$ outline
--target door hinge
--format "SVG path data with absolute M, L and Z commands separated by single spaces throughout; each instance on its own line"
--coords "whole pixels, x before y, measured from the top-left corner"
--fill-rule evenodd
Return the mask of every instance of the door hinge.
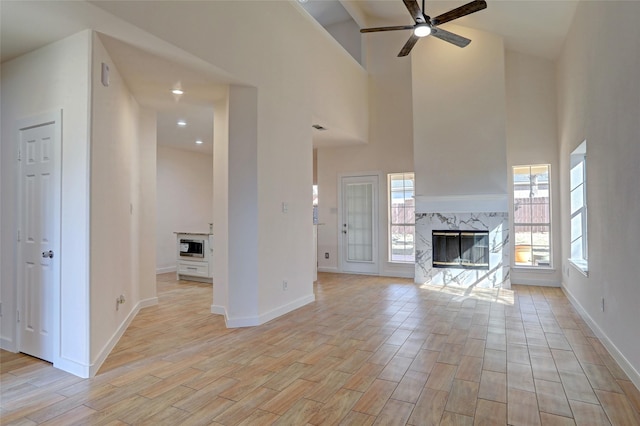
M 21 150 L 18 150 L 18 156 L 17 160 L 20 161 L 21 161 Z
M 20 323 L 20 312 L 18 309 L 17 314 L 17 323 Z
M 21 240 L 21 232 L 18 228 L 17 233 L 17 242 L 20 242 Z

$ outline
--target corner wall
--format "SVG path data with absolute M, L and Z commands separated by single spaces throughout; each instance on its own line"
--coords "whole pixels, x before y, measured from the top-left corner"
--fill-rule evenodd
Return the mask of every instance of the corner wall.
M 556 87 L 556 64 L 552 61 L 512 51 L 506 51 L 506 91 L 507 119 L 506 123 L 508 179 L 510 229 L 513 229 L 513 182 L 512 167 L 520 165 L 551 164 L 551 228 L 552 265 L 551 269 L 539 269 L 511 267 L 511 283 L 560 287 L 562 264 L 561 236 L 562 232 L 560 210 L 560 164 L 558 160 L 557 110 Z M 508 248 L 513 252 L 513 245 Z
M 379 183 L 379 219 L 378 230 L 380 275 L 413 277 L 413 265 L 388 263 L 388 231 L 387 184 L 386 177 L 387 173 L 410 172 L 414 170 L 413 157 L 413 133 L 411 67 L 410 58 L 397 58 L 397 53 L 406 40 L 406 33 L 383 33 L 366 35 L 365 42 L 367 63 L 366 67 L 369 73 L 368 91 L 369 95 L 369 136 L 365 144 L 339 147 L 322 147 L 317 149 L 317 162 L 319 210 L 318 241 L 318 266 L 320 271 L 337 272 L 339 263 L 338 256 L 339 233 L 338 190 L 341 175 L 362 172 L 381 172 L 384 176 Z M 325 253 L 329 253 L 329 259 L 325 259 Z
M 507 195 L 506 132 L 506 107 L 504 49 L 502 37 L 485 32 L 462 27 L 450 26 L 450 30 L 473 40 L 468 46 L 462 49 L 432 37 L 420 41 L 411 52 L 412 65 L 414 132 L 414 159 L 416 176 L 416 211 L 419 212 L 419 197 L 460 196 L 494 194 Z M 476 211 L 470 205 L 469 212 Z
M 62 110 L 62 149 L 61 260 L 59 352 L 55 354 L 54 366 L 78 375 L 86 375 L 89 364 L 89 120 L 91 31 L 83 31 L 3 64 L 1 69 L 2 153 L 1 182 L 2 204 L 1 242 L 2 246 L 1 273 L 1 298 L 2 304 L 1 345 L 8 350 L 16 350 L 16 233 L 19 222 L 15 208 L 17 197 L 17 167 L 16 120 L 49 111 Z
M 154 137 L 155 122 L 139 106 L 129 91 L 98 35 L 93 33 L 92 79 L 91 198 L 91 244 L 90 248 L 91 276 L 90 282 L 91 324 L 90 332 L 91 376 L 95 373 L 116 343 L 141 306 L 157 303 L 155 297 L 154 252 L 141 250 L 144 244 L 155 246 L 155 241 L 140 241 L 141 235 L 149 236 L 149 229 L 141 229 L 142 213 L 152 214 L 153 207 L 147 204 L 152 201 L 147 197 L 145 206 L 141 203 L 143 193 L 153 185 L 149 176 L 153 173 L 154 150 L 148 151 L 144 149 Z M 107 88 L 101 82 L 101 63 L 106 63 L 110 70 L 110 82 Z M 117 306 L 115 299 L 124 294 L 126 302 Z M 145 178 L 146 187 L 141 187 L 141 177 Z M 139 270 L 142 264 L 147 265 L 148 270 Z M 141 294 L 145 294 L 146 299 L 141 299 Z
M 154 2 L 152 15 L 147 2 L 100 2 L 100 7 L 175 46 L 223 70 L 247 87 L 257 88 L 256 160 L 247 172 L 252 176 L 256 172 L 256 193 L 243 194 L 231 191 L 227 193 L 229 205 L 254 205 L 253 194 L 257 194 L 257 220 L 255 234 L 244 243 L 257 242 L 257 288 L 259 293 L 257 321 L 262 321 L 272 315 L 280 315 L 313 300 L 313 236 L 311 191 L 312 183 L 312 155 L 311 126 L 314 113 L 332 128 L 340 129 L 358 140 L 366 139 L 368 116 L 367 75 L 360 65 L 324 33 L 314 26 L 295 2 Z M 222 234 L 215 231 L 218 218 L 214 217 L 214 238 L 218 247 L 230 247 L 228 262 L 228 283 L 219 283 L 214 275 L 214 282 L 232 289 L 247 285 L 237 279 L 247 276 L 245 270 L 254 266 L 253 260 L 247 265 L 230 246 L 246 234 L 230 228 L 227 242 Z M 248 32 L 236 23 L 246 20 L 246 16 L 261 16 L 252 32 Z M 246 165 L 229 161 L 229 174 L 236 173 Z M 230 306 L 241 302 L 229 300 L 234 294 L 228 293 L 226 303 Z M 281 213 L 283 201 L 288 205 L 286 216 Z M 236 143 L 230 130 L 229 148 Z M 288 280 L 288 291 L 283 290 L 283 280 Z
M 558 113 L 560 146 L 563 288 L 573 303 L 587 320 L 635 384 L 640 388 L 640 341 L 637 337 L 638 311 L 640 304 L 640 263 L 638 259 L 640 248 L 640 190 L 636 166 L 640 163 L 640 79 L 640 27 L 636 24 L 640 11 L 640 2 L 586 2 L 579 3 L 558 67 Z M 586 138 L 587 144 L 587 186 L 589 271 L 588 278 L 567 263 L 570 253 L 570 227 L 569 158 L 571 152 Z M 600 310 L 603 298 L 605 310 Z

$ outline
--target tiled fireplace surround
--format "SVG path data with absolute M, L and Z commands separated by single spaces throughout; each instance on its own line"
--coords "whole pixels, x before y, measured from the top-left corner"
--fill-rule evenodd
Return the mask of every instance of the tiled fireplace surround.
M 452 286 L 467 288 L 471 287 L 490 288 L 510 288 L 509 220 L 506 196 L 496 195 L 484 196 L 440 197 L 416 197 L 416 255 L 415 282 L 421 284 Z M 434 268 L 432 264 L 432 234 L 433 230 L 474 230 L 489 231 L 489 270 L 479 270 L 448 268 Z

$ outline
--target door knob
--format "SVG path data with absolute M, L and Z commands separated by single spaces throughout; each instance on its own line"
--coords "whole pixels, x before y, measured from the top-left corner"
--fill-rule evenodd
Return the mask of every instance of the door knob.
M 54 256 L 54 255 L 53 251 L 49 250 L 48 252 L 42 252 L 42 257 L 45 258 L 53 258 Z

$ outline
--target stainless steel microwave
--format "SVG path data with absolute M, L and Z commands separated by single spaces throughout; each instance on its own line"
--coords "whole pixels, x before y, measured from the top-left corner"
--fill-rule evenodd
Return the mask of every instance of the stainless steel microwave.
M 179 241 L 179 253 L 180 257 L 193 258 L 205 258 L 205 248 L 206 244 L 204 239 L 189 239 L 181 238 Z

